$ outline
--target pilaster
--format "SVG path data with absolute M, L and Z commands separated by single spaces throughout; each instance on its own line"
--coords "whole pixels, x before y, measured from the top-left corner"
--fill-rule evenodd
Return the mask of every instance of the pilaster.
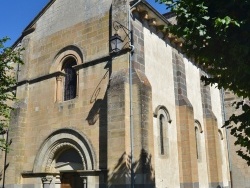
M 135 186 L 141 186 L 154 187 L 153 141 L 152 112 L 152 99 L 151 86 L 144 72 L 138 66 L 138 55 L 143 56 L 144 54 L 139 51 L 134 53 L 130 60 L 130 52 L 119 54 L 113 59 L 110 65 L 111 67 L 110 81 L 107 94 L 108 108 L 108 132 L 107 145 L 108 149 L 107 153 L 108 165 L 108 183 L 109 187 L 129 187 L 131 184 L 131 166 L 133 166 L 134 174 L 135 172 L 134 179 Z M 124 26 L 128 28 L 128 23 L 129 1 L 125 0 L 113 0 L 112 9 L 112 21 L 117 21 Z M 132 85 L 130 85 L 129 74 L 130 70 L 129 63 L 132 59 L 132 76 Z M 130 114 L 130 92 L 132 92 L 132 114 Z M 132 162 L 131 160 L 131 135 L 133 142 Z M 140 57 L 140 64 L 144 64 L 144 59 Z M 118 30 L 118 34 L 123 38 L 123 33 Z M 131 127 L 132 129 L 133 135 L 129 134 L 131 133 Z M 112 28 L 112 35 L 115 32 Z M 129 121 L 132 117 L 132 122 Z
M 43 188 L 51 188 L 51 183 L 53 179 L 53 176 L 45 176 L 47 177 L 42 177 L 41 180 L 43 184 Z
M 194 123 L 194 117 L 193 108 L 187 96 L 186 75 L 185 71 L 185 67 L 182 55 L 177 51 L 173 49 L 172 56 L 173 69 L 175 92 L 175 98 L 177 119 L 176 123 L 177 129 L 178 151 L 179 166 L 180 176 L 180 188 L 199 188 L 198 177 L 198 169 L 196 153 L 196 149 Z
M 219 148 L 218 128 L 217 124 L 217 120 L 212 110 L 211 101 L 211 97 L 210 90 L 209 86 L 204 86 L 204 82 L 201 82 L 201 91 L 202 103 L 204 122 L 204 130 L 206 147 L 207 157 L 208 176 L 209 186 L 211 188 L 216 188 L 219 186 L 223 186 L 222 183 L 222 163 Z
M 6 162 L 5 166 L 6 170 L 5 185 L 16 183 L 21 183 L 20 175 L 23 170 L 23 166 L 26 161 L 25 156 L 25 148 L 26 128 L 29 120 L 28 116 L 29 116 L 28 112 L 29 90 L 30 86 L 28 82 L 23 85 L 17 86 L 16 91 L 16 98 L 18 99 L 13 106 L 13 109 L 11 113 L 11 117 L 10 121 L 8 137 L 12 142 L 10 151 L 6 154 Z M 23 65 L 19 65 L 17 69 L 17 82 L 26 80 L 29 76 L 29 65 L 31 53 L 32 52 L 28 49 L 32 49 L 32 45 L 33 43 L 30 36 L 28 35 L 23 38 L 21 45 L 25 49 L 22 55 L 22 59 L 24 63 Z

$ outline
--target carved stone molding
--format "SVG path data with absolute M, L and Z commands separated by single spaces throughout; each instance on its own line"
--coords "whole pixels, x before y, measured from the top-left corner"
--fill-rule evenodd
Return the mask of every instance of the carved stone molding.
M 41 179 L 43 184 L 50 184 L 53 179 L 53 176 L 45 176 L 47 177 L 42 177 Z
M 48 137 L 43 143 L 37 155 L 34 163 L 33 172 L 35 173 L 42 172 L 51 173 L 56 172 L 54 161 L 60 154 L 67 150 L 71 148 L 75 150 L 78 153 L 82 160 L 82 170 L 92 170 L 96 168 L 96 157 L 91 143 L 83 133 L 80 133 L 80 131 L 73 128 L 62 128 L 51 133 Z
M 54 146 L 49 155 L 46 161 L 47 161 L 45 169 L 46 172 L 50 172 L 51 170 L 51 165 L 57 152 L 62 149 L 67 148 L 74 148 L 80 156 L 82 160 L 83 165 L 83 169 L 85 169 L 85 161 L 83 156 L 79 149 L 74 145 L 70 143 L 66 142 L 61 142 L 63 143 L 58 143 Z
M 80 177 L 82 180 L 83 184 L 83 188 L 87 188 L 87 177 L 85 176 L 80 176 Z

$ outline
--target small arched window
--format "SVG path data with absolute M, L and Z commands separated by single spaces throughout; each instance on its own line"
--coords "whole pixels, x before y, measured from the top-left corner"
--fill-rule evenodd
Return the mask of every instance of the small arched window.
M 164 156 L 168 156 L 169 152 L 169 135 L 168 126 L 171 121 L 169 114 L 167 110 L 164 106 L 158 106 L 155 113 L 155 117 L 157 117 L 158 121 L 157 129 L 158 151 L 159 155 Z
M 74 99 L 76 97 L 77 77 L 76 70 L 72 67 L 76 65 L 78 65 L 77 64 L 75 60 L 76 59 L 70 58 L 64 61 L 62 69 L 63 70 L 65 74 L 64 87 L 64 101 L 71 100 L 69 99 Z
M 222 162 L 222 164 L 224 160 L 223 159 L 223 154 L 224 156 L 223 152 L 224 154 L 223 149 L 224 151 L 223 143 L 223 139 L 224 139 L 222 131 L 219 129 L 218 130 L 219 142 L 219 146 L 220 154 Z
M 198 134 L 200 134 L 198 129 L 199 128 L 195 127 L 195 132 L 196 146 L 196 153 L 197 159 L 200 159 L 201 158 L 200 153 L 200 135 Z
M 200 161 L 201 161 L 202 156 L 201 151 L 201 133 L 203 132 L 202 129 L 201 125 L 198 120 L 195 120 L 195 138 L 196 148 L 196 152 L 197 160 Z
M 160 136 L 159 134 L 160 138 L 160 151 L 161 155 L 165 155 L 163 154 L 167 151 L 164 152 L 165 148 L 163 147 L 167 144 L 163 141 L 166 139 L 166 129 L 164 125 L 165 121 L 165 117 L 161 114 L 159 120 L 159 127 L 160 125 L 159 129 L 161 130 L 159 130 Z

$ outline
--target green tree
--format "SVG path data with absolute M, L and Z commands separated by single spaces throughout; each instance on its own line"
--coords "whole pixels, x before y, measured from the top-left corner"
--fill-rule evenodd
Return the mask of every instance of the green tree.
M 229 89 L 243 100 L 239 102 L 235 102 L 236 109 L 242 110 L 243 114 L 237 115 L 233 114 L 224 126 L 231 129 L 231 134 L 237 138 L 236 145 L 240 145 L 241 149 L 237 153 L 250 164 L 250 105 L 246 102 L 250 97 L 250 10 L 250 0 L 227 0 L 229 1 L 219 0 L 214 1 L 208 0 L 154 0 L 157 2 L 165 4 L 169 10 L 176 14 L 177 24 L 167 27 L 168 31 L 177 36 L 184 39 L 182 50 L 189 58 L 194 59 L 197 64 L 205 69 L 209 76 L 203 76 L 202 79 L 206 84 L 217 84 L 219 88 Z M 238 126 L 232 126 L 233 123 Z
M 10 39 L 6 37 L 1 39 L 0 40 L 0 135 L 1 135 L 5 134 L 8 128 L 9 121 L 10 117 L 10 112 L 12 108 L 11 104 L 15 101 L 15 91 L 16 79 L 15 68 L 18 64 L 22 63 L 22 61 L 20 57 L 22 49 L 13 49 L 9 47 L 5 47 L 4 44 Z M 0 150 L 4 150 L 8 147 L 6 143 L 5 139 L 1 138 L 0 141 Z

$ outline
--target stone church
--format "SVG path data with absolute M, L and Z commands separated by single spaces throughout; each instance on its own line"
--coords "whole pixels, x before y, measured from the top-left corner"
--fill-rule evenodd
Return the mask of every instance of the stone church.
M 8 133 L 8 139 L 11 143 L 11 149 L 6 155 L 2 154 L 4 167 L 1 182 L 5 188 L 101 188 L 108 187 L 121 188 L 126 187 L 149 188 L 227 188 L 231 186 L 229 168 L 226 135 L 225 130 L 221 129 L 224 119 L 222 92 L 213 86 L 204 86 L 199 76 L 207 74 L 181 53 L 182 40 L 163 30 L 172 22 L 171 15 L 161 15 L 144 0 L 51 0 L 26 28 L 13 47 L 25 47 L 22 57 L 25 64 L 16 68 L 18 81 L 16 89 L 17 98 Z

